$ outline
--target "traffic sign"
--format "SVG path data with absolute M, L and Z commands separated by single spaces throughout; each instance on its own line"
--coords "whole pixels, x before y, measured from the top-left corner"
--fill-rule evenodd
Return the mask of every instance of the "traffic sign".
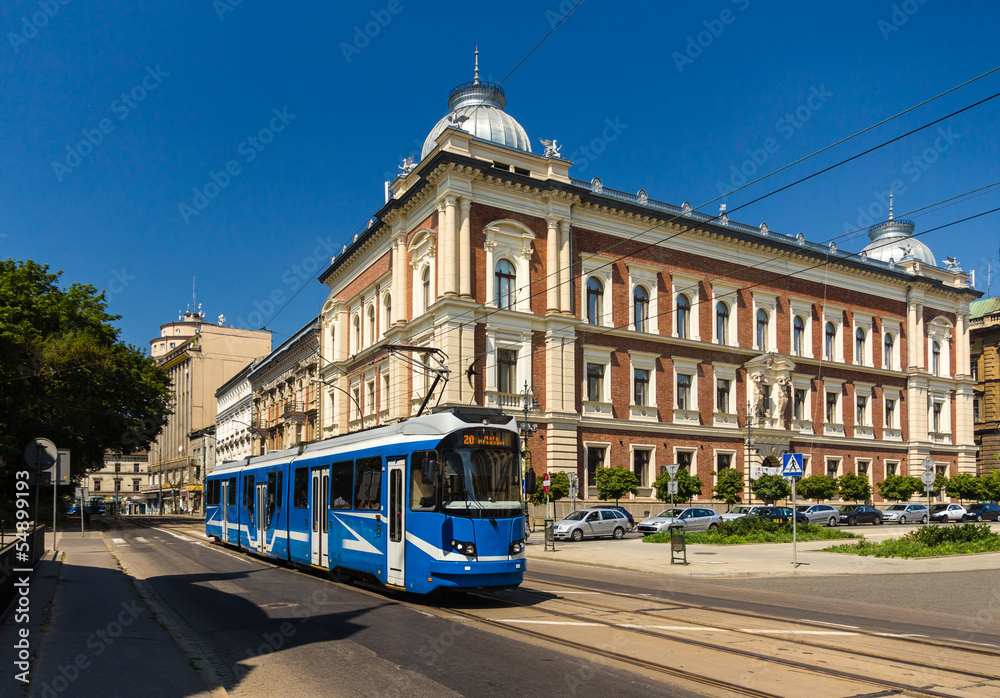
M 922 483 L 926 486 L 932 486 L 936 479 L 936 476 L 934 472 L 930 470 L 928 470 L 921 474 L 920 479 Z
M 803 457 L 801 453 L 784 453 L 782 461 L 782 476 L 787 477 L 801 477 L 803 474 Z
M 667 483 L 668 487 L 668 494 L 672 495 L 676 495 L 678 492 L 678 483 L 676 480 L 672 480 Z
M 679 464 L 675 463 L 665 465 L 665 467 L 667 472 L 669 476 L 670 480 L 675 480 L 676 476 L 679 469 Z
M 35 438 L 27 444 L 24 453 L 24 457 L 27 464 L 30 468 L 36 468 L 40 470 L 46 470 L 52 467 L 56 462 L 58 458 L 58 451 L 54 443 L 48 439 L 40 438 Z
M 935 464 L 934 460 L 929 456 L 922 460 L 922 464 L 926 471 L 931 471 Z
M 544 493 L 548 494 L 550 490 L 550 477 L 548 473 L 545 473 L 543 477 L 543 489 Z
M 929 496 L 931 492 L 932 492 L 934 488 L 934 484 L 925 484 L 924 486 L 924 490 Z

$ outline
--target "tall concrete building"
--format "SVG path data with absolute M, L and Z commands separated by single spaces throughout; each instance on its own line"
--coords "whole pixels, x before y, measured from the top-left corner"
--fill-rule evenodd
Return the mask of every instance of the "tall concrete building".
M 202 430 L 215 425 L 217 406 L 215 392 L 253 359 L 266 356 L 271 348 L 270 332 L 235 328 L 205 322 L 202 312 L 186 312 L 177 321 L 161 325 L 159 335 L 150 341 L 151 356 L 170 374 L 173 390 L 172 413 L 163 431 L 151 447 L 149 465 L 150 481 L 146 494 L 148 509 L 165 512 L 197 512 L 201 510 L 201 490 L 207 450 L 203 443 L 203 438 L 215 438 Z M 192 440 L 191 432 L 199 432 L 199 438 Z
M 652 199 L 645 190 L 629 193 L 608 188 L 600 179 L 576 180 L 553 140 L 537 155 L 524 129 L 507 111 L 503 87 L 479 80 L 452 89 L 446 115 L 429 131 L 418 162 L 408 162 L 366 230 L 336 255 L 319 279 L 330 288 L 320 316 L 322 398 L 321 433 L 326 437 L 414 415 L 433 382 L 421 353 L 386 349 L 388 344 L 443 349 L 450 377 L 440 397 L 443 405 L 487 405 L 520 415 L 527 386 L 536 431 L 526 439 L 535 470 L 576 472 L 584 501 L 596 499 L 595 472 L 601 466 L 622 466 L 636 472 L 640 500 L 652 502 L 655 477 L 666 464 L 680 463 L 703 481 L 707 499 L 721 469 L 777 467 L 784 452 L 804 453 L 807 474 L 863 474 L 874 486 L 890 473 L 919 475 L 928 456 L 940 473 L 976 471 L 969 347 L 969 303 L 979 296 L 958 266 L 938 267 L 929 248 L 913 235 L 914 223 L 893 216 L 869 229 L 870 245 L 855 253 L 731 219 L 724 211 L 706 213 Z

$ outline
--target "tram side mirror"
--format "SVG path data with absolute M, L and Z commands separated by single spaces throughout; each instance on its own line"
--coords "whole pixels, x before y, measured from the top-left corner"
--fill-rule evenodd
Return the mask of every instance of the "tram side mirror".
M 531 495 L 535 494 L 537 490 L 536 476 L 534 470 L 529 469 L 525 476 L 525 490 L 526 494 Z
M 421 468 L 422 483 L 426 485 L 433 485 L 435 482 L 435 477 L 437 469 L 437 464 L 436 455 L 432 452 L 425 456 Z

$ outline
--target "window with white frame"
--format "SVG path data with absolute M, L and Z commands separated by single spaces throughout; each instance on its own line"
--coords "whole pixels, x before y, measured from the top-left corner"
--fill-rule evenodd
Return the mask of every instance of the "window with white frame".
M 691 476 L 696 476 L 697 464 L 696 459 L 697 451 L 693 449 L 676 448 L 675 451 L 675 457 L 674 461 L 678 466 L 678 470 L 686 470 Z
M 377 341 L 377 330 L 375 304 L 370 302 L 367 307 L 367 317 L 368 339 L 367 345 L 369 346 L 373 344 Z
M 362 341 L 363 337 L 362 332 L 360 313 L 353 314 L 352 325 L 353 330 L 352 335 L 352 354 L 357 354 L 362 348 Z
M 508 394 L 512 394 L 517 393 L 517 370 L 518 352 L 514 349 L 503 349 L 501 348 L 497 350 L 497 378 L 496 382 L 498 392 Z
M 369 379 L 366 384 L 367 391 L 364 405 L 366 414 L 373 414 L 376 410 L 375 388 L 376 384 L 374 379 Z
M 895 429 L 899 428 L 898 401 L 897 397 L 890 397 L 887 390 L 884 397 L 884 425 L 886 429 Z
M 519 222 L 511 220 L 499 220 L 486 226 L 484 245 L 486 260 L 486 268 L 494 274 L 493 281 L 487 288 L 487 305 L 507 310 L 530 311 L 528 286 L 529 282 L 530 263 L 534 253 L 535 235 L 529 228 Z
M 712 342 L 720 345 L 737 346 L 738 342 L 737 330 L 738 326 L 737 316 L 738 312 L 737 301 L 738 286 L 717 281 L 712 281 L 712 287 L 713 301 L 712 306 L 713 316 L 713 329 Z
M 825 405 L 825 422 L 827 426 L 834 425 L 841 426 L 843 422 L 842 405 L 843 381 L 827 378 L 824 381 Z
M 941 343 L 936 340 L 932 340 L 931 345 L 931 372 L 933 376 L 941 376 Z
M 611 356 L 612 348 L 594 345 L 583 345 L 584 381 L 585 400 L 590 403 L 611 403 Z
M 612 315 L 612 269 L 615 259 L 599 255 L 581 255 L 581 264 L 582 276 L 580 285 L 581 291 L 581 299 L 582 317 L 590 325 L 609 327 L 613 326 Z
M 632 461 L 633 471 L 638 481 L 640 487 L 647 487 L 651 481 L 651 464 L 654 459 L 654 449 L 649 447 L 645 447 L 633 446 Z
M 735 457 L 735 451 L 715 451 L 716 469 L 716 473 L 719 473 L 728 468 L 732 468 Z
M 659 357 L 658 354 L 630 351 L 629 354 L 632 372 L 631 396 L 631 406 L 636 407 L 656 407 L 656 362 Z M 632 410 L 632 417 L 646 417 L 655 418 L 656 412 L 649 413 L 643 410 Z
M 873 320 L 872 316 L 857 312 L 853 312 L 853 317 L 854 335 L 853 339 L 854 343 L 854 354 L 853 359 L 855 365 L 864 366 L 874 366 L 873 357 Z
M 841 474 L 842 458 L 830 458 L 829 456 L 826 460 L 826 474 L 832 478 L 838 478 Z
M 586 366 L 587 386 L 586 396 L 588 401 L 604 401 L 604 396 L 605 364 L 587 362 Z
M 694 379 L 693 375 L 685 373 L 676 373 L 676 396 L 677 408 L 680 410 L 687 410 L 691 409 L 692 401 L 693 400 L 692 391 Z
M 383 367 L 380 372 L 381 378 L 381 382 L 380 407 L 380 411 L 385 411 L 389 409 L 390 401 L 390 375 L 387 369 Z
M 383 334 L 388 331 L 392 323 L 391 314 L 392 305 L 391 294 L 388 292 L 384 292 L 382 296 L 381 312 L 382 316 L 381 325 L 381 329 Z
M 809 358 L 813 357 L 812 340 L 812 302 L 791 298 L 789 302 L 791 321 L 791 352 L 793 356 Z
M 697 377 L 698 371 L 698 361 L 694 359 L 689 359 L 678 357 L 673 358 L 675 380 L 674 385 L 674 403 L 675 410 L 674 421 L 699 421 L 697 394 L 698 395 Z
M 721 413 L 728 412 L 730 408 L 730 403 L 732 396 L 732 380 L 716 377 L 716 411 Z
M 633 404 L 639 406 L 647 406 L 649 401 L 649 389 L 651 372 L 647 369 L 633 368 Z
M 935 434 L 943 434 L 948 433 L 948 416 L 946 410 L 946 399 L 938 396 L 932 396 L 930 422 L 931 432 Z
M 596 487 L 596 472 L 598 468 L 606 467 L 606 455 L 609 450 L 609 444 L 598 444 L 584 443 L 587 482 L 589 487 Z
M 793 388 L 792 407 L 792 420 L 801 421 L 806 419 L 808 400 L 808 393 L 807 389 L 795 387 Z
M 658 292 L 657 276 L 658 272 L 657 268 L 630 261 L 627 265 L 629 276 L 629 284 L 631 304 L 629 318 L 631 328 L 637 332 L 656 333 L 658 326 L 657 298 Z
M 856 407 L 856 425 L 861 427 L 870 426 L 869 421 L 869 396 L 858 391 L 855 397 Z
M 823 360 L 843 362 L 842 332 L 844 308 L 824 304 L 823 309 Z
M 736 426 L 736 375 L 738 366 L 715 361 L 712 365 L 715 381 L 714 420 L 717 425 L 729 425 Z
M 435 292 L 434 283 L 436 275 L 436 247 L 437 235 L 434 231 L 427 229 L 421 229 L 414 234 L 407 246 L 412 272 L 412 313 L 415 318 L 425 313 L 432 304 Z
M 950 343 L 953 328 L 951 323 L 946 318 L 939 316 L 934 318 L 927 324 L 928 360 L 928 369 L 933 376 L 950 376 Z
M 891 330 L 885 329 L 885 325 L 883 325 L 884 329 L 883 338 L 883 368 L 891 370 L 897 370 L 899 364 L 895 359 L 896 334 Z
M 899 468 L 900 464 L 899 461 L 891 461 L 887 460 L 885 463 L 885 470 L 884 477 L 894 476 L 899 474 Z
M 431 270 L 429 266 L 424 266 L 421 274 L 420 293 L 419 295 L 420 303 L 418 315 L 426 312 L 432 303 L 431 278 Z
M 672 326 L 674 337 L 695 340 L 700 340 L 699 319 L 699 290 L 700 278 L 676 272 L 671 272 L 671 295 L 674 301 Z
M 777 347 L 776 323 L 776 310 L 777 302 L 774 296 L 762 293 L 753 293 L 754 313 L 754 348 L 761 352 L 775 351 Z

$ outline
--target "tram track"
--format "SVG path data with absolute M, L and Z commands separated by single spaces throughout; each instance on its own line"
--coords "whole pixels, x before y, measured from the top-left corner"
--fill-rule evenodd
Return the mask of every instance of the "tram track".
M 906 695 L 954 698 L 956 694 L 924 685 L 914 685 L 801 661 L 687 637 L 676 637 L 648 628 L 632 627 L 593 616 L 540 607 L 536 604 L 524 604 L 501 598 L 497 594 L 473 592 L 469 596 L 501 603 L 558 618 L 562 621 L 590 626 L 598 625 L 613 630 L 655 639 L 659 641 L 693 647 L 816 675 L 840 681 L 846 681 L 895 692 L 904 691 Z M 711 676 L 680 670 L 658 663 L 612 652 L 536 630 L 519 626 L 506 620 L 491 619 L 459 609 L 447 608 L 448 612 L 514 633 L 524 635 L 570 647 L 582 652 L 600 655 L 664 673 L 686 678 L 702 685 L 723 686 L 741 695 L 770 695 L 753 688 L 723 681 Z M 816 644 L 814 648 L 841 655 L 856 656 L 910 666 L 925 671 L 931 671 L 973 682 L 1000 682 L 997 676 L 981 674 L 889 658 L 885 656 Z M 570 599 L 558 599 L 569 604 L 636 615 L 636 612 Z M 742 633 L 758 640 L 765 638 L 777 642 L 777 638 L 770 638 L 765 635 Z M 703 626 L 739 632 L 730 626 Z M 699 624 L 686 620 L 695 629 Z M 768 619 L 786 623 L 788 620 Z M 795 641 L 796 646 L 808 644 Z M 645 614 L 661 620 L 660 616 Z

